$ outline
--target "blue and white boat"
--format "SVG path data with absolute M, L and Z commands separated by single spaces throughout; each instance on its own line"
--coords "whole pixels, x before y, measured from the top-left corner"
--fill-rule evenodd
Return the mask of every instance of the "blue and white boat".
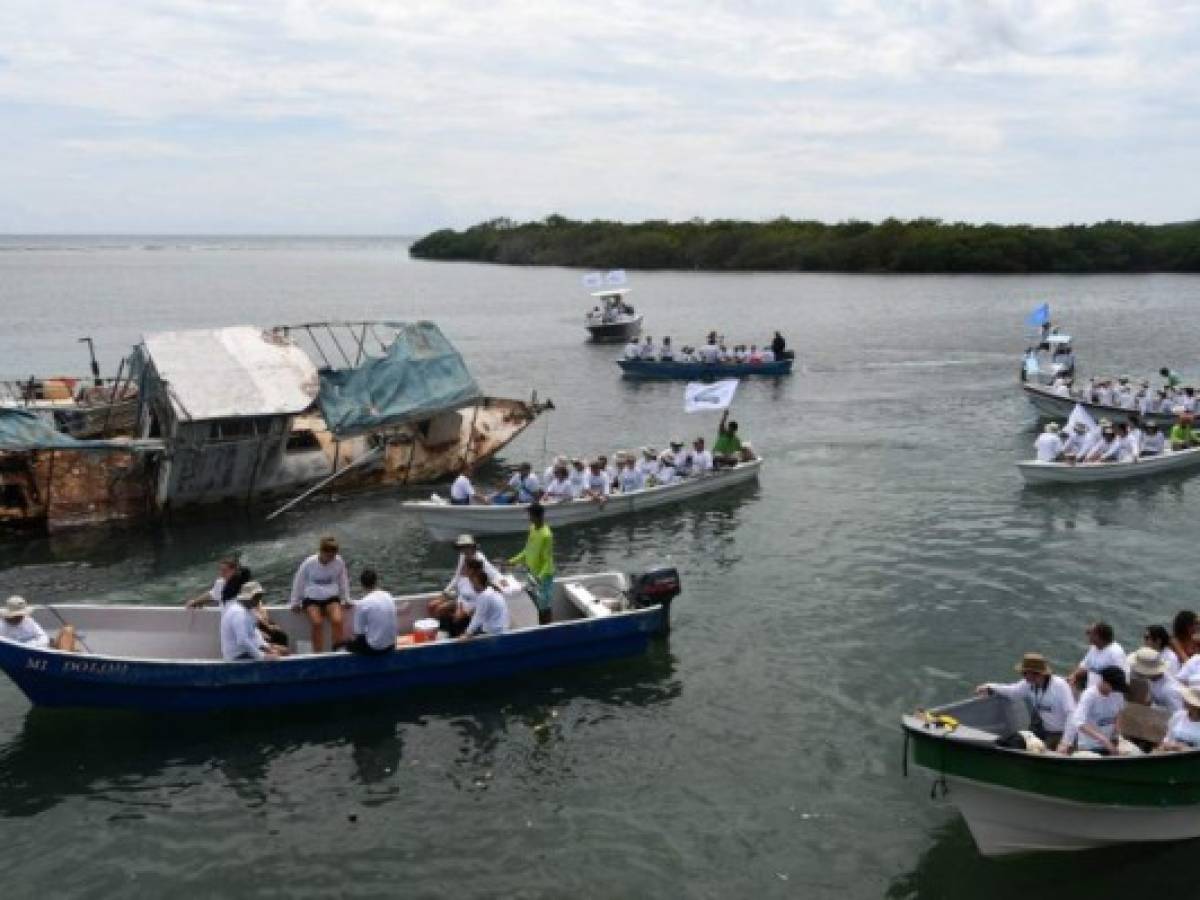
M 67 604 L 37 608 L 33 616 L 49 634 L 66 622 L 75 628 L 81 652 L 37 648 L 0 638 L 0 667 L 37 707 L 119 708 L 159 712 L 199 711 L 232 708 L 261 708 L 405 694 L 435 686 L 494 680 L 532 670 L 625 657 L 645 652 L 650 640 L 668 633 L 671 601 L 679 592 L 679 578 L 674 569 L 660 569 L 637 576 L 611 572 L 557 579 L 553 593 L 551 623 L 539 626 L 536 608 L 525 590 L 510 577 L 504 587 L 512 629 L 501 635 L 415 644 L 378 657 L 341 652 L 299 653 L 277 660 L 226 662 L 220 657 L 219 610 L 122 605 Z M 302 651 L 310 635 L 306 617 L 285 608 L 270 609 L 274 622 L 288 633 L 291 645 Z M 426 604 L 433 594 L 396 598 L 402 634 L 426 614 Z
M 617 363 L 626 377 L 646 379 L 684 379 L 694 381 L 711 381 L 736 377 L 761 376 L 782 376 L 791 374 L 793 361 L 790 357 L 769 362 L 748 363 L 713 363 L 644 359 L 617 359 Z

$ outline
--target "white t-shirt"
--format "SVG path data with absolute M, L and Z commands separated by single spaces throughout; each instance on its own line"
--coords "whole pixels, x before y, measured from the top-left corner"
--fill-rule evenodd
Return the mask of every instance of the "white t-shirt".
M 1062 443 L 1057 434 L 1044 432 L 1037 437 L 1034 444 L 1037 454 L 1037 460 L 1044 462 L 1054 462 L 1057 458 L 1062 449 Z
M 1152 705 L 1163 708 L 1173 713 L 1183 709 L 1183 700 L 1180 692 L 1182 687 L 1175 679 L 1168 675 L 1153 679 L 1147 679 L 1150 691 Z
M 460 503 L 469 503 L 475 492 L 472 484 L 468 477 L 464 474 L 460 474 L 454 481 L 451 487 L 450 492 L 451 499 Z
M 1077 737 L 1079 749 L 1090 750 L 1102 749 L 1103 745 L 1088 735 L 1079 731 L 1082 725 L 1090 725 L 1101 732 L 1111 741 L 1115 742 L 1117 718 L 1124 706 L 1124 695 L 1114 690 L 1107 696 L 1101 695 L 1097 687 L 1089 687 L 1081 695 L 1064 736 L 1064 741 L 1069 742 Z
M 586 490 L 594 494 L 602 496 L 608 496 L 610 487 L 610 480 L 608 475 L 604 471 L 597 473 L 589 473 L 585 481 Z
M 705 449 L 700 451 L 696 451 L 693 457 L 695 470 L 699 473 L 710 471 L 713 469 L 713 457 L 709 450 Z
M 707 344 L 699 349 L 698 354 L 703 362 L 707 364 L 716 364 L 720 359 L 720 349 L 714 344 Z
M 1190 746 L 1194 748 L 1200 748 L 1200 722 L 1193 721 L 1189 718 L 1186 710 L 1181 710 L 1173 714 L 1168 724 L 1166 739 Z
M 507 605 L 502 595 L 493 588 L 489 587 L 475 595 L 472 617 L 466 629 L 466 634 L 473 635 L 481 632 L 487 634 L 499 634 L 508 630 L 509 620 Z
M 460 596 L 466 593 L 474 593 L 469 580 L 464 573 L 466 564 L 466 555 L 460 553 L 456 569 L 446 589 L 456 588 Z M 492 583 L 500 580 L 501 575 L 494 565 L 490 563 L 484 554 L 476 548 L 475 558 L 481 560 L 485 574 Z
M 1143 435 L 1142 444 L 1142 454 L 1161 454 L 1165 448 L 1165 437 L 1160 430 L 1152 434 L 1147 433 Z
M 395 601 L 389 592 L 378 589 L 369 593 L 355 603 L 353 621 L 353 631 L 355 635 L 365 635 L 367 644 L 373 649 L 382 650 L 394 646 L 398 635 L 397 616 Z
M 1060 733 L 1064 732 L 1076 705 L 1072 690 L 1064 678 L 1051 674 L 1049 682 L 1045 689 L 1035 688 L 1023 679 L 1010 685 L 992 684 L 987 685 L 995 694 L 1026 703 L 1029 707 L 1036 709 L 1046 731 Z
M 318 555 L 314 554 L 306 559 L 298 569 L 294 578 L 290 604 L 293 608 L 300 607 L 305 599 L 326 600 L 336 597 L 341 598 L 342 602 L 348 602 L 350 593 L 348 569 L 340 555 L 335 556 L 327 565 L 321 562 Z
M 553 502 L 571 500 L 574 496 L 574 492 L 568 479 L 555 478 L 547 484 L 544 493 L 544 499 Z
M 523 477 L 518 471 L 510 478 L 508 485 L 517 495 L 518 503 L 530 503 L 534 501 L 540 489 L 540 484 L 537 478 L 532 472 Z
M 237 601 L 227 603 L 222 612 L 220 627 L 220 634 L 222 657 L 227 661 L 235 661 L 242 657 L 261 660 L 264 656 L 265 640 L 257 628 L 255 614 Z
M 622 493 L 628 493 L 640 490 L 644 488 L 644 478 L 640 472 L 635 468 L 631 467 L 621 469 L 618 478 L 620 489 Z
M 6 619 L 0 619 L 0 637 L 19 643 L 41 648 L 48 648 L 50 644 L 49 638 L 39 624 L 30 615 L 25 615 L 15 624 L 10 624 Z
M 568 478 L 572 497 L 577 498 L 581 496 L 585 490 L 587 479 L 587 474 L 586 470 L 572 468 Z
M 1191 686 L 1195 685 L 1200 682 L 1200 654 L 1195 654 L 1183 663 L 1178 670 L 1176 677 L 1181 684 Z
M 1128 668 L 1126 654 L 1118 643 L 1114 641 L 1103 648 L 1090 647 L 1079 665 L 1088 670 L 1087 688 L 1093 688 L 1100 680 L 1098 673 L 1103 669 L 1110 666 L 1120 667 L 1128 676 Z
M 673 483 L 676 478 L 676 473 L 674 467 L 668 464 L 660 464 L 655 475 L 655 479 L 658 485 L 667 485 Z
M 647 341 L 641 346 L 640 351 L 641 358 L 645 360 L 654 360 L 658 355 L 657 347 L 651 341 Z
M 627 359 L 637 359 L 640 354 L 640 348 L 636 341 L 631 341 L 624 347 L 624 357 Z

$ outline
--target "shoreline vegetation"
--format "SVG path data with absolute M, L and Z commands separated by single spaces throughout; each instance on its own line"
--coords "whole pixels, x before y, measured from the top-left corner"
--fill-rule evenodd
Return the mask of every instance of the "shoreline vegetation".
M 1114 221 L 1055 227 L 954 223 L 925 218 L 904 221 L 890 218 L 878 223 L 852 220 L 835 224 L 780 218 L 763 222 L 695 219 L 681 223 L 656 220 L 628 224 L 614 221 L 575 221 L 554 214 L 540 221 L 519 223 L 506 218 L 494 219 L 460 231 L 445 228 L 427 235 L 411 245 L 410 256 L 428 260 L 607 269 L 611 268 L 722 271 L 795 271 L 885 273 L 1103 273 L 1200 272 L 1200 221 L 1158 225 Z

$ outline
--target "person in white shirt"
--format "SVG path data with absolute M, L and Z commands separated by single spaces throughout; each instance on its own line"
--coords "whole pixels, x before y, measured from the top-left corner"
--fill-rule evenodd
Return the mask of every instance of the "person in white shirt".
M 1116 440 L 1115 430 L 1108 420 L 1102 420 L 1100 430 L 1099 438 L 1094 440 L 1089 449 L 1086 458 L 1087 462 L 1115 461 L 1121 447 Z
M 467 626 L 461 638 L 466 639 L 479 634 L 492 635 L 502 634 L 509 629 L 509 615 L 506 601 L 497 589 L 491 585 L 482 568 L 472 568 L 469 573 L 474 591 L 474 608 Z
M 1059 426 L 1052 422 L 1045 426 L 1043 433 L 1039 434 L 1034 445 L 1039 462 L 1055 462 L 1060 459 L 1063 449 L 1063 445 L 1059 435 Z
M 570 486 L 572 499 L 577 499 L 582 496 L 586 488 L 587 474 L 587 470 L 583 459 L 577 457 L 571 460 L 571 469 L 568 475 L 568 481 Z
M 659 355 L 659 359 L 662 361 L 673 361 L 675 357 L 674 350 L 671 344 L 671 338 L 667 335 L 663 340 Z
M 231 661 L 273 660 L 288 654 L 287 648 L 269 642 L 260 629 L 257 612 L 263 593 L 262 586 L 252 581 L 246 583 L 235 598 L 224 605 L 220 623 L 220 640 L 223 660 Z
M 450 491 L 450 502 L 454 505 L 469 505 L 474 501 L 484 502 L 482 495 L 477 491 L 469 478 L 470 468 L 464 464 L 461 468 L 458 475 L 452 484 Z
M 1053 749 L 1060 744 L 1069 719 L 1075 708 L 1075 699 L 1067 680 L 1054 674 L 1044 656 L 1037 653 L 1026 653 L 1015 668 L 1022 676 L 1022 680 L 1009 684 L 986 683 L 975 688 L 978 695 L 994 694 L 1025 703 L 1030 713 L 1031 731 Z
M 1156 750 L 1163 751 L 1182 751 L 1200 749 L 1200 692 L 1192 688 L 1185 688 L 1180 690 L 1180 698 L 1183 704 L 1183 709 L 1179 710 L 1170 718 L 1164 740 Z
M 568 501 L 574 498 L 574 492 L 570 481 L 567 467 L 563 465 L 556 468 L 551 479 L 546 485 L 542 495 L 542 503 L 548 503 Z
M 668 450 L 663 453 L 660 458 L 658 468 L 654 475 L 654 480 L 656 485 L 665 486 L 673 483 L 676 478 L 676 472 L 674 464 L 674 455 L 672 451 Z
M 328 619 L 333 645 L 344 641 L 343 622 L 343 604 L 349 601 L 349 568 L 340 556 L 337 539 L 328 536 L 321 539 L 318 553 L 305 559 L 298 569 L 294 578 L 290 601 L 291 609 L 303 611 L 310 622 L 313 653 L 319 653 L 324 651 L 324 623 Z
M 1098 682 L 1100 672 L 1107 667 L 1114 666 L 1123 670 L 1126 665 L 1126 655 L 1121 645 L 1115 642 L 1113 629 L 1107 622 L 1097 621 L 1089 626 L 1086 632 L 1090 647 L 1068 680 L 1077 685 L 1083 674 L 1087 675 L 1086 687 L 1094 687 Z
M 1066 440 L 1062 445 L 1062 453 L 1064 461 L 1073 462 L 1083 457 L 1083 449 L 1088 437 L 1088 428 L 1083 422 L 1076 422 Z
M 693 444 L 693 466 L 696 474 L 704 474 L 713 470 L 714 463 L 711 451 L 706 449 L 704 438 L 698 437 Z
M 1165 436 L 1155 423 L 1147 422 L 1143 431 L 1140 456 L 1149 456 L 1162 454 L 1166 446 Z
M 235 557 L 225 557 L 218 562 L 217 575 L 211 588 L 187 600 L 185 604 L 186 608 L 200 608 L 211 602 L 217 606 L 222 606 L 228 601 L 233 599 L 250 576 L 247 569 L 244 575 L 240 572 L 239 560 Z
M 1094 401 L 1097 405 L 1111 406 L 1113 399 L 1112 392 L 1108 385 L 1107 381 L 1102 380 L 1096 386 L 1093 391 Z
M 680 477 L 685 477 L 691 474 L 693 463 L 693 451 L 689 448 L 685 447 L 684 442 L 677 440 L 670 440 L 670 446 L 675 462 L 676 475 Z
M 721 349 L 717 346 L 715 342 L 711 340 L 700 349 L 698 354 L 701 360 L 704 364 L 711 365 L 717 364 L 721 359 Z
M 604 470 L 601 460 L 595 459 L 589 463 L 589 471 L 585 481 L 582 497 L 593 500 L 602 504 L 606 503 L 610 490 L 610 480 L 608 475 Z
M 768 347 L 764 347 L 760 352 L 762 364 L 775 362 L 775 353 Z
M 1070 384 L 1064 376 L 1057 376 L 1052 385 L 1052 390 L 1056 395 L 1067 398 L 1071 396 Z
M 658 350 L 651 336 L 647 336 L 640 349 L 640 356 L 642 360 L 655 360 L 658 356 Z
M 644 478 L 636 466 L 632 455 L 626 455 L 620 461 L 621 467 L 618 473 L 618 485 L 621 493 L 626 494 L 642 490 L 646 484 Z
M 658 471 L 658 453 L 654 448 L 646 447 L 641 448 L 642 457 L 637 463 L 637 469 L 648 483 Z
M 460 632 L 473 607 L 470 600 L 473 593 L 468 575 L 469 569 L 477 564 L 484 571 L 489 581 L 498 583 L 502 577 L 500 572 L 479 549 L 475 538 L 469 534 L 460 534 L 453 544 L 459 553 L 456 569 L 440 595 L 429 602 L 427 609 L 430 616 L 439 620 L 444 629 L 455 635 Z
M 5 605 L 0 612 L 0 637 L 24 645 L 45 649 L 51 646 L 50 638 L 37 622 L 31 616 L 33 609 L 22 597 L 14 595 L 7 598 Z
M 636 337 L 631 337 L 628 343 L 625 345 L 623 353 L 625 359 L 630 360 L 634 360 L 640 358 L 640 347 Z
M 1118 719 L 1124 707 L 1124 696 L 1128 689 L 1126 674 L 1121 666 L 1107 666 L 1100 671 L 1095 685 L 1087 688 L 1081 695 L 1058 748 L 1060 753 L 1070 754 L 1077 744 L 1079 749 L 1092 751 L 1104 755 L 1111 755 L 1116 753 Z
M 1162 625 L 1151 625 L 1146 628 L 1143 635 L 1143 646 L 1151 648 L 1156 652 L 1164 665 L 1166 673 L 1173 678 L 1177 678 L 1181 666 L 1180 661 L 1175 651 L 1171 646 L 1171 635 Z
M 365 655 L 381 655 L 395 650 L 398 634 L 397 611 L 394 596 L 378 587 L 378 575 L 373 568 L 365 568 L 360 575 L 360 584 L 367 593 L 354 604 L 353 617 L 353 638 L 344 645 L 349 652 Z
M 509 480 L 506 488 L 493 498 L 493 502 L 526 504 L 536 501 L 541 496 L 541 486 L 539 480 L 532 472 L 532 468 L 529 463 L 523 462 Z
M 541 480 L 544 483 L 549 482 L 554 476 L 555 470 L 561 466 L 566 467 L 569 463 L 567 456 L 555 456 L 551 464 L 545 469 Z
M 1176 680 L 1168 674 L 1167 667 L 1161 656 L 1160 652 L 1149 646 L 1143 646 L 1127 657 L 1127 665 L 1131 674 L 1131 679 L 1135 677 L 1144 679 L 1148 685 L 1151 704 L 1173 713 L 1183 708 L 1180 696 L 1180 686 Z

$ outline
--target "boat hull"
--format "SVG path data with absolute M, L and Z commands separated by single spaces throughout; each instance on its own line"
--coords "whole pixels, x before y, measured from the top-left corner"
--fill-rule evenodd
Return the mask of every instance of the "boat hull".
M 590 499 L 544 504 L 546 522 L 553 528 L 561 528 L 630 514 L 725 490 L 757 479 L 763 461 L 755 460 L 706 475 L 685 479 L 675 484 L 650 488 L 628 494 L 613 494 L 604 505 Z M 404 507 L 416 512 L 422 524 L 435 540 L 449 540 L 464 532 L 476 535 L 523 533 L 529 528 L 527 505 L 455 505 L 422 501 L 404 503 Z
M 640 336 L 644 319 L 643 315 L 638 315 L 633 318 L 615 322 L 586 325 L 591 342 L 608 343 L 623 342 Z
M 790 358 L 764 363 L 690 363 L 670 361 L 619 359 L 617 363 L 625 377 L 644 379 L 684 379 L 696 381 L 710 381 L 733 377 L 766 376 L 782 376 L 791 374 L 793 362 Z
M 422 688 L 495 680 L 538 670 L 625 657 L 644 652 L 651 639 L 668 631 L 670 605 L 658 605 L 595 619 L 581 619 L 522 629 L 498 636 L 423 644 L 376 657 L 334 653 L 290 657 L 275 661 L 228 663 L 220 660 L 166 661 L 39 650 L 0 639 L 0 666 L 35 706 L 129 709 L 157 712 L 176 712 L 273 707 L 336 702 L 383 696 L 417 696 Z M 59 608 L 69 619 L 72 610 Z
M 1119 481 L 1149 477 L 1155 475 L 1193 469 L 1200 465 L 1200 448 L 1180 451 L 1167 451 L 1158 456 L 1144 457 L 1136 462 L 1071 464 L 1030 461 L 1018 463 L 1018 469 L 1027 484 L 1075 484 Z

